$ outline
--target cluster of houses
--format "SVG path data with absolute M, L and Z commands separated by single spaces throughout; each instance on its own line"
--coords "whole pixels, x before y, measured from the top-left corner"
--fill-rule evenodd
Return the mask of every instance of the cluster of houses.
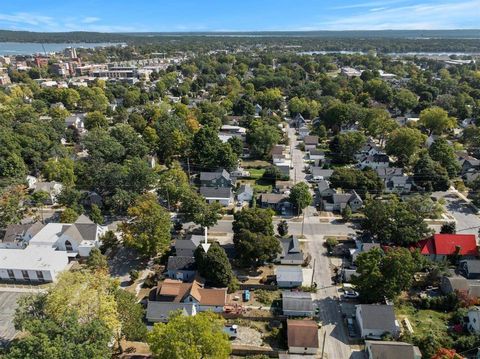
M 7 227 L 0 245 L 0 280 L 13 281 L 44 282 L 53 282 L 60 272 L 68 269 L 70 260 L 79 257 L 88 257 L 92 248 L 99 247 L 101 242 L 100 238 L 108 229 L 94 223 L 87 217 L 82 215 L 73 223 L 52 223 L 44 224 L 39 222 L 24 224 L 12 224 Z

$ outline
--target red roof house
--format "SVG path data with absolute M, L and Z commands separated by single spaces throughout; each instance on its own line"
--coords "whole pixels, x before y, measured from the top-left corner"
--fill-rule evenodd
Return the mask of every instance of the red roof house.
M 457 254 L 461 256 L 470 256 L 474 257 L 479 255 L 477 245 L 476 236 L 469 234 L 435 234 L 432 236 L 417 243 L 417 246 L 420 250 L 421 254 L 431 256 L 435 259 L 441 259 L 445 256 Z

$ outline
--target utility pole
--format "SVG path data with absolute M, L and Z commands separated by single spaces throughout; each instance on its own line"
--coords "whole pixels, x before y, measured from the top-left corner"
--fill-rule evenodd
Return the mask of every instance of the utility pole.
M 312 275 L 311 280 L 311 287 L 313 287 L 314 283 L 315 268 L 316 262 L 316 258 L 314 258 L 313 267 Z
M 325 358 L 324 357 L 325 342 L 326 340 L 326 331 L 324 330 L 323 342 L 322 347 L 321 359 Z
M 189 157 L 187 157 L 187 170 L 189 179 L 189 183 L 190 183 L 191 175 L 190 170 Z
M 306 208 L 303 212 L 302 227 L 301 235 L 303 238 L 304 234 L 304 230 L 305 218 L 305 212 Z

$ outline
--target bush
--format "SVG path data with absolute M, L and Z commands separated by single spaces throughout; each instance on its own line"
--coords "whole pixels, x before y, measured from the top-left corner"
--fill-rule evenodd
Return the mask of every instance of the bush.
M 140 274 L 138 270 L 133 269 L 129 271 L 130 279 L 132 283 L 136 281 L 139 277 Z
M 325 243 L 326 246 L 329 252 L 330 252 L 334 249 L 333 248 L 337 246 L 339 242 L 338 241 L 335 237 L 327 237 Z

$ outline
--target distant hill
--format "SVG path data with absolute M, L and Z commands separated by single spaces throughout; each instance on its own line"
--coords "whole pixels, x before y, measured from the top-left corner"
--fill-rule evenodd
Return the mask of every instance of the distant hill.
M 427 39 L 431 38 L 440 39 L 480 39 L 480 29 L 473 29 L 471 30 L 392 30 L 370 31 L 326 31 L 258 32 L 158 32 L 120 33 L 80 32 L 38 32 L 20 31 L 0 30 L 0 42 L 42 42 L 46 43 L 75 42 L 126 42 L 142 40 L 155 40 L 155 38 L 176 37 L 271 37 L 295 38 L 342 39 L 386 39 L 390 38 L 409 39 Z

